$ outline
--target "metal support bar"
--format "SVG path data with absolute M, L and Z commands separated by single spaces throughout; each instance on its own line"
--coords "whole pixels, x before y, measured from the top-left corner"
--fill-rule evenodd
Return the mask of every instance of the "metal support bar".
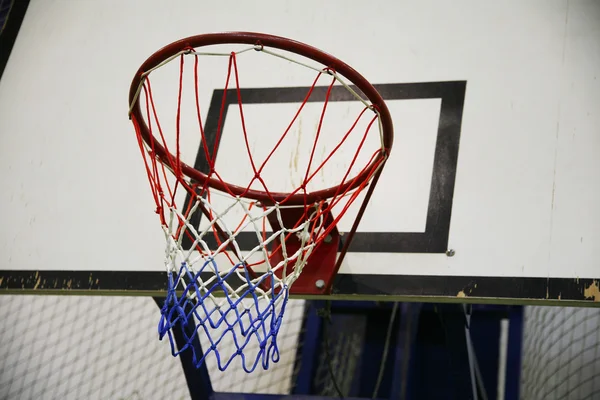
M 400 309 L 399 322 L 400 324 L 396 341 L 396 347 L 394 357 L 393 375 L 389 398 L 393 400 L 397 399 L 404 400 L 415 397 L 411 390 L 411 372 L 414 361 L 413 352 L 418 330 L 419 317 L 422 305 L 421 303 L 402 303 Z
M 319 354 L 319 350 L 322 339 L 322 319 L 317 313 L 317 309 L 322 307 L 321 302 L 315 301 L 306 301 L 305 306 L 305 312 L 306 318 L 303 324 L 301 337 L 299 341 L 302 345 L 297 348 L 296 359 L 296 369 L 298 372 L 295 384 L 293 388 L 293 394 L 301 395 L 307 395 L 311 393 Z
M 340 400 L 336 397 L 321 396 L 301 395 L 280 395 L 235 393 L 223 393 L 215 392 L 211 398 L 213 400 Z M 365 398 L 349 397 L 344 397 L 344 400 L 366 400 Z M 384 400 L 382 399 L 375 399 L 378 400 Z
M 510 312 L 509 317 L 508 340 L 506 366 L 505 399 L 520 399 L 520 379 L 522 355 L 523 321 L 524 311 L 523 306 L 512 306 Z

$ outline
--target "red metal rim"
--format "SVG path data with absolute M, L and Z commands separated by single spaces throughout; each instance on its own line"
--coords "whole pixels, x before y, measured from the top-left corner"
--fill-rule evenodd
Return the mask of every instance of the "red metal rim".
M 382 97 L 368 80 L 351 67 L 342 61 L 312 46 L 286 38 L 267 34 L 248 32 L 224 32 L 198 35 L 182 39 L 167 45 L 150 56 L 141 66 L 136 73 L 131 85 L 129 95 L 129 105 L 135 100 L 131 113 L 131 118 L 138 126 L 143 140 L 154 148 L 157 156 L 163 164 L 170 165 L 169 159 L 175 159 L 150 132 L 142 115 L 139 98 L 134 97 L 143 78 L 143 73 L 155 67 L 168 58 L 187 48 L 197 48 L 211 45 L 224 44 L 258 44 L 291 52 L 309 58 L 335 70 L 337 74 L 341 75 L 358 88 L 379 111 L 383 134 L 384 152 L 379 153 L 362 173 L 350 179 L 339 190 L 339 185 L 316 191 L 308 194 L 300 193 L 291 196 L 287 193 L 270 192 L 270 196 L 266 192 L 254 190 L 248 190 L 244 187 L 222 182 L 218 179 L 210 177 L 204 173 L 182 162 L 181 167 L 182 173 L 197 182 L 205 182 L 209 186 L 218 190 L 239 195 L 243 193 L 244 197 L 265 202 L 286 200 L 286 204 L 296 204 L 313 203 L 333 197 L 338 193 L 342 193 L 357 187 L 366 180 L 373 176 L 373 168 L 388 157 L 393 143 L 393 126 L 390 113 Z

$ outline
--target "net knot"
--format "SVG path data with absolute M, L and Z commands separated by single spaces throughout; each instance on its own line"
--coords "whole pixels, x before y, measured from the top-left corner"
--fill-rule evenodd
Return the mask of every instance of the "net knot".
M 375 104 L 369 104 L 368 108 L 376 113 L 380 113 L 380 111 L 379 107 Z

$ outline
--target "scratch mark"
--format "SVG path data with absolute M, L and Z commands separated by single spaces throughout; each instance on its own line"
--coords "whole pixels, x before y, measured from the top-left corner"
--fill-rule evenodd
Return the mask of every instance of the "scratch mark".
M 566 47 L 568 32 L 569 11 L 570 7 L 570 1 L 567 1 L 567 8 L 565 18 L 565 27 L 563 37 L 562 61 L 563 65 L 564 65 L 566 53 Z
M 41 282 L 41 277 L 39 275 L 39 271 L 36 271 L 35 275 L 36 281 L 36 282 L 33 288 L 34 290 L 38 288 Z
M 557 120 L 556 127 L 556 132 L 555 149 L 553 165 L 553 177 L 551 199 L 550 219 L 549 234 L 549 241 L 548 260 L 550 260 L 552 251 L 553 222 L 555 203 L 556 176 L 557 163 L 558 151 L 558 141 L 560 126 L 560 122 L 561 121 Z M 557 115 L 560 115 L 560 110 L 561 106 L 559 102 Z
M 560 95 L 557 110 L 556 136 L 555 145 L 555 151 L 553 165 L 553 173 L 552 192 L 550 216 L 549 237 L 549 241 L 548 260 L 550 260 L 552 251 L 553 221 L 555 202 L 556 177 L 556 173 L 558 150 L 558 143 L 560 127 L 561 96 Z M 564 66 L 566 51 L 566 47 L 568 32 L 569 6 L 569 1 L 567 1 L 567 6 L 563 38 L 562 61 L 563 66 Z

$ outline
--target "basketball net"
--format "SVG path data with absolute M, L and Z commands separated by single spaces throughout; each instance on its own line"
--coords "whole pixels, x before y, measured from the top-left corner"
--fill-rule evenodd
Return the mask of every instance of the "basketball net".
M 212 352 L 216 358 L 218 368 L 223 371 L 237 358 L 245 372 L 251 372 L 259 365 L 265 369 L 280 358 L 277 341 L 291 287 L 301 274 L 311 256 L 336 227 L 337 223 L 383 165 L 387 156 L 381 139 L 381 146 L 370 150 L 364 147 L 367 135 L 382 135 L 378 109 L 365 100 L 332 69 L 313 67 L 256 44 L 242 51 L 225 53 L 204 53 L 188 48 L 169 58 L 153 69 L 144 73 L 130 110 L 156 209 L 166 242 L 165 261 L 167 280 L 167 293 L 158 329 L 160 338 L 168 336 L 174 356 L 191 348 L 195 365 L 199 367 Z M 291 121 L 264 159 L 255 159 L 250 145 L 251 127 L 246 127 L 237 63 L 238 57 L 250 50 L 277 57 L 314 69 L 316 76 Z M 283 168 L 269 162 L 300 116 L 317 84 L 323 81 L 327 82 L 327 90 L 308 163 L 300 174 L 297 187 L 289 193 L 274 192 L 262 175 L 266 168 Z M 222 133 L 226 98 L 233 81 L 235 91 L 243 141 L 252 170 L 252 178 L 246 182 L 227 183 L 215 166 L 218 142 Z M 205 134 L 199 97 L 199 58 L 214 56 L 229 57 L 215 145 L 211 146 Z M 341 85 L 365 106 L 341 138 L 340 143 L 320 162 L 315 161 L 323 122 L 334 84 Z M 181 138 L 182 91 L 184 86 L 195 93 L 195 114 L 200 150 L 209 164 L 204 179 L 191 179 L 186 172 L 191 168 L 181 160 Z M 161 125 L 160 113 L 153 97 L 150 73 L 168 63 L 179 61 L 179 87 L 174 126 Z M 359 143 L 339 181 L 326 198 L 314 199 L 307 188 L 351 135 L 360 135 Z M 242 250 L 239 239 L 242 232 L 254 232 L 255 244 L 251 250 Z M 201 352 L 193 344 L 197 335 L 205 335 L 210 345 Z M 176 328 L 184 332 L 186 344 L 180 348 L 175 345 L 173 333 Z M 193 82 L 184 82 L 184 69 L 193 63 Z M 364 152 L 371 153 L 363 167 L 357 165 L 358 155 Z M 355 132 L 358 122 L 367 117 L 365 132 Z M 140 127 L 143 121 L 154 140 L 148 141 Z M 137 102 L 141 108 L 144 121 L 131 111 Z M 354 176 L 349 173 L 358 168 L 360 172 Z M 181 202 L 182 192 L 187 200 Z

